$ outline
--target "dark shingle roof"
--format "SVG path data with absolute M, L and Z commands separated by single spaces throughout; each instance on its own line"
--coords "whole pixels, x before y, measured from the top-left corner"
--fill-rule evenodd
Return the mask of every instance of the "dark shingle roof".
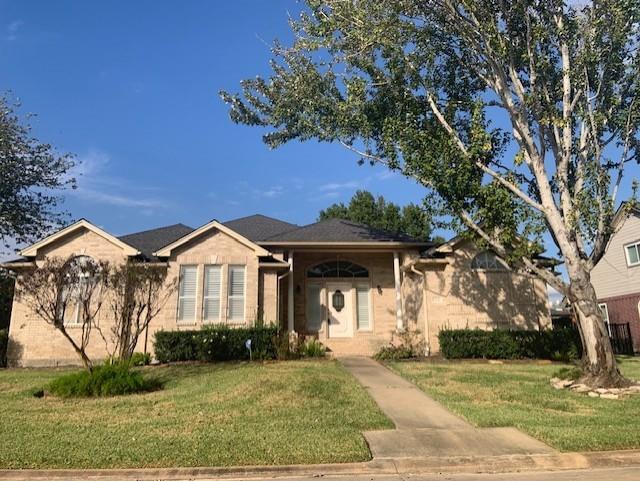
M 125 235 L 119 237 L 120 240 L 136 248 L 142 252 L 143 256 L 149 259 L 153 259 L 153 252 L 169 244 L 193 231 L 194 229 L 183 224 L 172 225 Z
M 316 223 L 301 227 L 297 229 L 267 238 L 264 243 L 275 242 L 404 242 L 420 244 L 426 243 L 402 233 L 395 233 L 371 227 L 350 221 L 339 219 L 327 219 Z
M 298 228 L 300 226 L 283 221 L 262 215 L 258 214 L 224 222 L 223 225 L 229 228 L 253 242 L 262 241 L 273 236 L 279 235 Z

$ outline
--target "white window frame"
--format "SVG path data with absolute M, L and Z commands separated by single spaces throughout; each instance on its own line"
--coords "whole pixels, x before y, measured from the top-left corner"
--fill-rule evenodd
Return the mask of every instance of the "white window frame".
M 241 323 L 246 322 L 246 306 L 247 284 L 247 269 L 246 265 L 242 264 L 232 264 L 228 265 L 227 284 L 227 315 L 226 317 L 228 322 Z M 242 297 L 243 301 L 242 318 L 237 318 L 235 319 L 230 317 L 231 309 L 231 300 L 240 296 L 231 294 L 232 270 L 235 268 L 242 268 L 244 272 L 243 285 L 243 292 Z
M 640 265 L 640 241 L 634 241 L 623 246 L 624 248 L 625 257 L 627 264 L 628 267 L 632 267 L 635 266 Z M 638 261 L 633 263 L 630 260 L 628 250 L 629 247 L 635 247 L 636 251 L 638 255 Z
M 608 307 L 606 303 L 599 303 L 598 306 L 603 314 L 605 325 L 610 338 L 612 334 L 611 331 L 609 315 L 608 311 Z
M 185 264 L 180 266 L 179 279 L 176 312 L 176 322 L 179 324 L 195 324 L 197 320 L 197 315 L 198 311 L 197 307 L 199 288 L 198 290 L 199 282 L 199 269 L 197 264 Z M 195 284 L 196 286 L 193 298 L 194 300 L 194 313 L 192 319 L 180 319 L 180 301 L 186 297 L 180 295 L 180 286 L 182 282 L 183 276 L 183 268 L 195 268 Z
M 362 332 L 372 332 L 374 323 L 373 316 L 371 286 L 369 283 L 355 283 L 354 285 L 356 305 L 356 327 L 357 331 Z M 358 288 L 366 288 L 367 292 L 367 304 L 369 319 L 369 326 L 365 328 L 360 327 L 359 311 Z
M 202 305 L 201 314 L 203 323 L 218 323 L 222 321 L 222 303 L 223 295 L 224 273 L 223 265 L 219 264 L 205 264 L 203 268 L 202 300 Z M 217 268 L 219 269 L 220 277 L 220 289 L 218 295 L 218 310 L 217 317 L 210 319 L 205 317 L 205 307 L 207 300 L 217 298 L 214 296 L 207 296 L 205 292 L 207 281 L 207 273 L 209 268 Z

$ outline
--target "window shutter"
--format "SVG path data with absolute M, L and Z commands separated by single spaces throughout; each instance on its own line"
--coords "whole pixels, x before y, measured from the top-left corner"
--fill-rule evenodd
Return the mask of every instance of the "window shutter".
M 197 290 L 197 266 L 181 266 L 180 275 L 179 300 L 178 307 L 178 320 L 183 321 L 190 321 L 195 320 L 196 294 Z
M 229 320 L 244 320 L 244 308 L 245 301 L 244 297 L 245 293 L 245 266 L 230 266 L 229 271 L 229 287 L 228 304 Z
M 320 330 L 322 323 L 321 286 L 319 285 L 309 285 L 307 289 L 308 294 L 307 297 L 307 321 L 309 330 L 313 331 Z
M 209 266 L 205 266 L 205 271 L 203 305 L 203 319 L 209 321 L 220 321 L 220 305 L 221 283 L 221 266 L 217 265 L 211 265 Z
M 356 290 L 357 298 L 357 312 L 358 328 L 366 330 L 371 328 L 370 316 L 369 295 L 369 286 L 361 285 L 363 286 L 357 286 Z

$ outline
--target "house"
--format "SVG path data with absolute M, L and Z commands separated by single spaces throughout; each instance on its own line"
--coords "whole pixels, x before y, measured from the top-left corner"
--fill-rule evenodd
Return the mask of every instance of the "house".
M 636 205 L 627 210 L 621 206 L 614 217 L 612 224 L 614 232 L 609 241 L 604 255 L 592 270 L 591 275 L 591 281 L 595 289 L 610 335 L 612 335 L 611 324 L 629 324 L 634 351 L 640 352 L 640 210 Z
M 4 265 L 18 273 L 16 290 L 20 290 L 20 272 L 35 268 L 47 257 L 85 256 L 117 263 L 129 260 L 154 263 L 168 271 L 169 278 L 179 278 L 179 286 L 150 327 L 149 340 L 157 330 L 196 329 L 208 324 L 223 323 L 240 326 L 260 321 L 277 323 L 290 332 L 318 339 L 336 354 L 372 354 L 391 340 L 394 331 L 417 328 L 424 334 L 430 353 L 438 352 L 438 331 L 443 328 L 518 328 L 543 329 L 551 324 L 545 283 L 527 274 L 514 272 L 490 251 L 480 251 L 469 241 L 461 237 L 439 245 L 337 219 L 300 226 L 261 215 L 254 215 L 222 223 L 214 220 L 196 229 L 179 224 L 117 237 L 85 220 L 81 220 L 22 250 L 22 259 Z M 31 366 L 76 363 L 74 353 L 62 335 L 33 314 L 17 295 L 14 302 L 10 331 L 9 361 L 15 365 Z M 87 353 L 93 358 L 102 359 L 106 354 L 104 340 L 92 337 Z M 102 309 L 97 321 L 103 326 L 110 322 L 108 309 Z M 71 318 L 68 325 L 70 333 L 78 319 Z

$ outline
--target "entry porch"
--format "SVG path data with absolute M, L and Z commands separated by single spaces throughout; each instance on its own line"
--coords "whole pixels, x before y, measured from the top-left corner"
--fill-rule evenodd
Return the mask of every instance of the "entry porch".
M 370 355 L 389 342 L 394 332 L 406 326 L 403 298 L 402 274 L 401 269 L 402 253 L 395 251 L 358 251 L 298 250 L 285 253 L 285 259 L 289 265 L 289 270 L 279 276 L 278 287 L 279 297 L 279 319 L 283 328 L 304 337 L 317 339 L 335 353 L 363 354 Z

